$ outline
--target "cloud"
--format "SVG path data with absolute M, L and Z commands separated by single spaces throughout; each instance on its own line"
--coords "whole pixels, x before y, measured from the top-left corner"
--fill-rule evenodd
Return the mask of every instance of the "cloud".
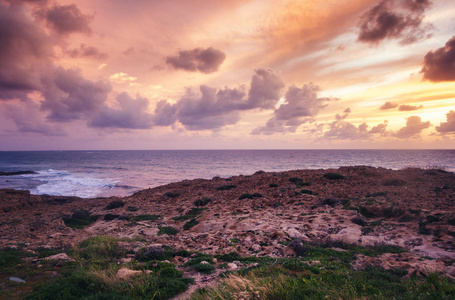
M 446 118 L 447 122 L 441 122 L 439 126 L 436 126 L 436 131 L 442 133 L 455 133 L 455 112 L 454 110 L 450 110 L 446 115 Z
M 19 132 L 28 133 L 36 133 L 49 136 L 61 136 L 65 134 L 61 127 L 50 124 L 45 120 L 43 114 L 39 110 L 41 106 L 37 103 L 30 101 L 26 102 L 21 102 L 11 103 L 5 104 L 4 109 L 4 115 L 13 121 L 18 129 Z
M 280 91 L 284 86 L 283 82 L 273 71 L 264 69 L 255 70 L 256 74 L 252 77 L 250 90 L 248 96 L 248 100 L 246 104 L 242 109 L 251 109 L 255 108 L 270 109 L 274 107 L 279 98 Z
M 254 129 L 251 134 L 255 135 L 263 133 L 269 135 L 274 133 L 291 132 L 295 132 L 298 127 L 302 124 L 309 121 L 311 117 L 316 116 L 320 110 L 327 106 L 329 101 L 336 100 L 332 98 L 317 97 L 320 89 L 317 85 L 310 83 L 299 88 L 294 85 L 288 88 L 285 97 L 285 101 L 279 108 L 275 110 L 272 118 L 268 120 L 265 126 L 259 127 Z
M 70 57 L 75 58 L 81 58 L 79 57 L 98 59 L 105 59 L 109 56 L 107 54 L 102 52 L 97 48 L 92 46 L 88 46 L 84 44 L 80 44 L 80 48 L 71 49 L 66 52 Z
M 89 25 L 94 17 L 87 15 L 83 14 L 78 7 L 74 4 L 69 5 L 55 5 L 51 8 L 40 10 L 37 14 L 43 19 L 44 19 L 49 27 L 59 34 L 64 35 L 75 33 L 79 33 L 90 34 L 92 31 Z
M 0 4 L 0 100 L 5 100 L 18 98 L 24 100 L 26 99 L 28 92 L 41 89 L 41 77 L 52 68 L 51 58 L 53 54 L 52 43 L 50 39 L 30 17 L 25 8 L 21 5 L 8 7 Z
M 148 99 L 137 96 L 135 100 L 128 94 L 124 92 L 115 97 L 119 105 L 119 108 L 103 107 L 96 116 L 95 115 L 89 123 L 89 126 L 103 128 L 114 128 L 137 129 L 146 129 L 151 128 L 153 116 L 147 112 L 149 103 Z
M 237 123 L 240 119 L 240 112 L 255 109 L 269 109 L 274 107 L 279 100 L 280 92 L 284 85 L 280 78 L 271 70 L 258 69 L 252 77 L 249 90 L 247 95 L 245 86 L 241 86 L 237 88 L 228 88 L 218 89 L 204 85 L 201 85 L 198 92 L 190 88 L 187 89 L 185 94 L 178 100 L 176 104 L 171 105 L 165 101 L 160 101 L 155 109 L 154 121 L 156 125 L 166 126 L 172 124 L 177 121 L 184 125 L 187 130 L 215 130 L 225 126 Z
M 418 106 L 408 105 L 404 104 L 406 105 L 400 105 L 399 107 L 399 111 L 412 111 L 417 110 L 423 107 L 422 105 Z
M 389 135 L 387 128 L 388 121 L 386 119 L 383 123 L 373 126 L 370 131 L 368 128 L 369 126 L 365 122 L 357 126 L 347 121 L 346 121 L 351 111 L 350 109 L 345 109 L 343 115 L 339 114 L 335 115 L 335 120 L 328 124 L 330 128 L 324 132 L 323 138 L 331 140 L 367 140 L 377 136 L 385 136 Z
M 70 69 L 67 70 L 60 67 L 55 70 L 55 72 L 52 77 L 47 78 L 43 81 L 45 86 L 42 92 L 45 99 L 42 103 L 41 108 L 45 111 L 49 111 L 48 119 L 54 121 L 63 122 L 86 118 L 99 110 L 103 105 L 107 98 L 108 93 L 111 91 L 111 87 L 108 83 L 101 81 L 95 82 L 84 79 L 78 70 Z
M 408 44 L 416 42 L 424 38 L 426 33 L 430 27 L 422 24 L 425 10 L 431 5 L 431 1 L 427 0 L 383 0 L 362 15 L 359 26 L 360 30 L 358 37 L 358 41 L 369 43 L 376 44 L 386 39 L 399 39 L 401 44 Z
M 408 118 L 407 117 L 406 126 L 401 128 L 397 131 L 398 132 L 391 134 L 394 136 L 400 138 L 409 138 L 414 137 L 420 134 L 423 129 L 430 128 L 431 124 L 428 120 L 427 122 L 422 122 L 420 117 L 416 116 L 412 116 Z
M 170 56 L 166 57 L 166 63 L 172 67 L 176 69 L 181 69 L 187 71 L 195 72 L 198 71 L 204 73 L 212 73 L 217 71 L 225 59 L 225 54 L 221 51 L 211 47 L 206 49 L 200 48 L 196 48 L 192 50 L 179 51 L 179 54 L 176 56 Z
M 428 80 L 434 82 L 451 81 L 455 81 L 455 35 L 446 43 L 444 47 L 440 48 L 435 51 L 431 51 L 426 54 L 424 58 L 424 62 L 423 67 L 421 71 L 423 74 L 423 79 Z
M 166 100 L 162 100 L 157 103 L 157 104 L 155 109 L 153 121 L 154 125 L 161 126 L 169 126 L 173 124 L 177 119 L 177 108 L 175 104 L 169 104 Z
M 245 100 L 244 99 L 245 94 L 242 90 L 226 88 L 218 91 L 214 88 L 202 85 L 200 88 L 200 94 L 195 93 L 189 88 L 186 93 L 177 103 L 178 111 L 178 119 L 188 130 L 193 130 L 216 129 L 228 125 L 235 124 L 239 119 L 239 115 L 237 111 L 241 107 Z
M 399 105 L 397 104 L 395 104 L 389 101 L 388 101 L 382 105 L 379 109 L 382 110 L 386 110 L 395 108 Z

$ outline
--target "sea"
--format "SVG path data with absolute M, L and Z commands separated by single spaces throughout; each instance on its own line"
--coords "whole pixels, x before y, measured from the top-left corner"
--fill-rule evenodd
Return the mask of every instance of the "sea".
M 25 171 L 34 171 L 35 174 L 0 176 L 0 188 L 9 188 L 23 190 L 30 190 L 32 194 L 43 194 L 65 196 L 76 196 L 84 198 L 118 196 L 128 196 L 137 191 L 187 179 L 210 179 L 216 176 L 225 178 L 238 175 L 250 175 L 257 171 L 283 171 L 301 169 L 324 169 L 360 165 L 398 169 L 409 167 L 434 168 L 441 168 L 455 173 L 455 150 L 152 150 L 150 151 L 28 151 L 0 152 L 0 171 L 6 172 Z

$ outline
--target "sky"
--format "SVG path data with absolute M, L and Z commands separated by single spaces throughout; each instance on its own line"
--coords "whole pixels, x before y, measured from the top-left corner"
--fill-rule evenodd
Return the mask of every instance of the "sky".
M 455 1 L 449 0 L 217 0 L 137 0 L 133 1 L 113 0 L 0 0 L 0 151 L 19 150 L 241 149 L 455 149 Z

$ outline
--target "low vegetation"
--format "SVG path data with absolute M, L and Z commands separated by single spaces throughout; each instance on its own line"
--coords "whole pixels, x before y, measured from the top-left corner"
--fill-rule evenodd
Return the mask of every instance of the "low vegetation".
M 126 203 L 120 200 L 115 200 L 111 202 L 106 206 L 106 210 L 109 210 L 123 207 L 125 204 Z
M 76 229 L 80 229 L 90 225 L 96 221 L 99 217 L 98 215 L 91 215 L 89 211 L 83 210 L 79 210 L 74 212 L 71 216 L 63 217 L 62 219 L 64 223 L 67 227 L 75 228 Z
M 331 180 L 340 180 L 345 178 L 346 177 L 338 173 L 329 172 L 331 173 L 327 173 L 322 176 L 325 178 Z
M 238 186 L 230 184 L 228 185 L 224 185 L 217 188 L 218 191 L 222 191 L 234 189 Z

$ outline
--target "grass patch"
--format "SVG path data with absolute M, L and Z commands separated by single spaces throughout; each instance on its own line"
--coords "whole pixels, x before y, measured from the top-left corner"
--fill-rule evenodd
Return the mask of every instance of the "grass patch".
M 191 220 L 185 223 L 183 227 L 184 230 L 188 230 L 190 229 L 198 224 L 200 224 L 198 223 L 200 222 L 195 219 L 191 219 Z
M 133 221 L 137 221 L 135 222 L 142 221 L 155 221 L 161 217 L 160 215 L 149 214 L 146 214 L 142 215 L 132 216 L 130 219 Z
M 319 199 L 319 202 L 318 202 L 320 206 L 327 205 L 331 207 L 334 207 L 340 204 L 341 202 L 342 201 L 334 197 L 327 197 L 325 198 Z
M 175 198 L 181 195 L 181 193 L 177 192 L 167 192 L 163 195 L 170 198 Z
M 199 199 L 195 200 L 193 204 L 197 207 L 200 207 L 205 206 L 209 203 L 212 202 L 212 199 L 207 197 L 206 197 Z
M 402 186 L 406 185 L 406 181 L 398 179 L 391 179 L 389 180 L 385 180 L 383 183 L 384 186 L 394 186 L 399 187 L 397 186 Z
M 329 180 L 340 180 L 345 178 L 346 177 L 338 173 L 329 172 L 331 173 L 327 173 L 323 175 L 323 177 Z
M 171 218 L 176 221 L 184 221 L 189 220 L 194 218 L 198 215 L 201 214 L 204 209 L 202 208 L 192 208 L 187 214 Z
M 106 206 L 106 208 L 104 209 L 109 210 L 123 207 L 125 204 L 126 203 L 120 200 L 115 200 L 111 202 Z
M 238 186 L 230 184 L 228 185 L 224 185 L 217 188 L 218 191 L 222 191 L 235 189 Z
M 274 188 L 278 187 L 279 185 L 275 183 L 271 183 L 270 185 L 269 183 L 269 187 Z
M 238 200 L 249 199 L 254 199 L 263 197 L 263 195 L 259 193 L 255 193 L 251 194 L 249 193 L 245 193 L 240 196 L 239 196 Z
M 179 230 L 176 229 L 170 226 L 167 226 L 163 227 L 158 227 L 159 230 L 158 235 L 165 235 L 163 234 L 170 235 L 175 235 L 179 233 Z
M 75 228 L 76 229 L 80 229 L 90 225 L 95 222 L 100 217 L 97 215 L 91 215 L 89 211 L 83 210 L 78 210 L 80 211 L 76 211 L 69 217 L 63 217 L 62 219 L 64 223 L 67 227 Z

